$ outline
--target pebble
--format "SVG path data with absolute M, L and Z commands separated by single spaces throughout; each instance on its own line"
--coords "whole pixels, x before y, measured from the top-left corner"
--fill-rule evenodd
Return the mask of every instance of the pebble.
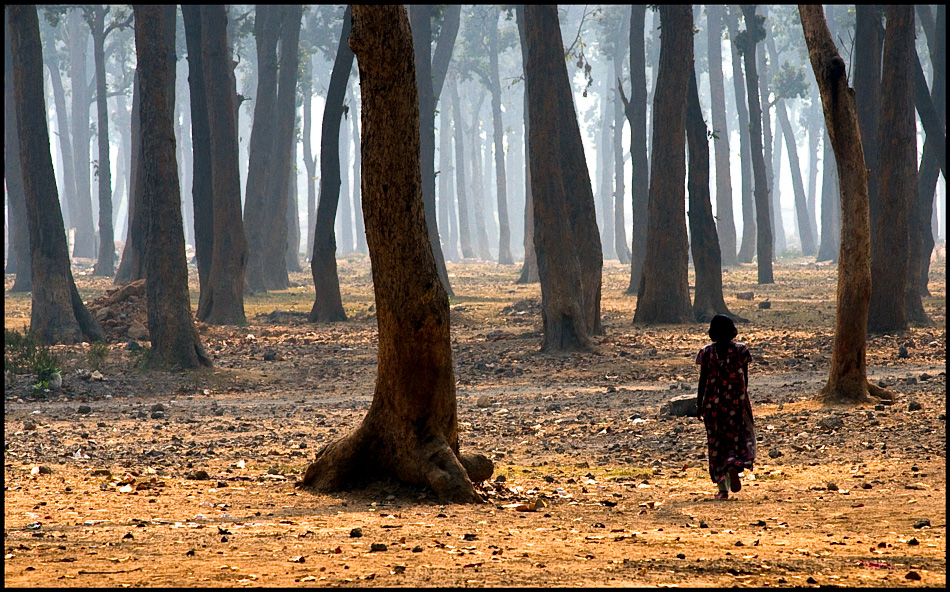
M 908 405 L 908 411 L 914 411 L 921 410 L 922 406 L 920 402 L 916 401 L 910 401 Z
M 37 426 L 34 422 L 30 421 L 25 421 L 23 424 L 23 430 L 26 431 L 36 430 Z
M 476 401 L 476 406 L 480 408 L 486 408 L 490 407 L 492 403 L 491 398 L 487 395 L 481 395 Z
M 769 450 L 768 455 L 769 457 L 774 459 L 780 457 L 784 454 L 777 448 L 773 448 Z
M 162 412 L 166 410 L 166 408 L 163 404 L 159 403 L 157 403 L 150 408 L 150 411 L 155 412 Z
M 80 414 L 89 414 L 92 410 L 90 406 L 86 405 L 80 405 L 77 411 Z
M 917 521 L 914 525 L 915 530 L 916 529 L 920 529 L 926 527 L 930 527 L 931 525 L 931 521 L 927 518 L 922 518 Z
M 361 528 L 360 527 L 356 527 L 356 528 L 351 529 L 349 536 L 352 538 L 362 537 L 363 536 L 363 532 Z
M 371 545 L 370 552 L 382 552 L 388 550 L 388 546 L 383 543 L 372 543 Z
M 905 346 L 901 345 L 898 350 L 898 358 L 901 359 L 905 359 L 909 357 L 909 354 L 907 349 Z

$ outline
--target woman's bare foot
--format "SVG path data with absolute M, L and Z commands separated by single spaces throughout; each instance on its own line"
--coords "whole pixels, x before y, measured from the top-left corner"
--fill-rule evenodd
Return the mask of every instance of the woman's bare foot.
M 715 494 L 715 499 L 718 499 L 723 500 L 728 499 L 728 492 L 726 491 L 720 491 Z
M 734 466 L 729 468 L 728 472 L 729 474 L 730 487 L 732 492 L 737 492 L 741 490 L 741 484 L 737 468 Z

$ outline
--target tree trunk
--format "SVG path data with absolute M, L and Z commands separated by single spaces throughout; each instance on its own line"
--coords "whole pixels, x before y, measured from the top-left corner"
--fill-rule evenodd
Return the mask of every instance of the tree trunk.
M 141 101 L 141 92 L 138 72 L 136 72 L 133 85 L 133 96 L 131 112 L 131 149 L 128 206 L 128 226 L 125 243 L 119 265 L 114 280 L 114 285 L 123 285 L 145 278 L 144 245 L 145 219 L 142 203 L 142 188 L 143 163 L 141 153 L 141 125 L 140 121 Z
M 498 61 L 498 14 L 493 11 L 495 15 L 495 21 L 489 32 L 489 57 L 491 76 L 491 98 L 493 129 L 497 211 L 499 222 L 499 242 L 498 263 L 505 265 L 514 264 L 510 249 L 510 232 L 508 210 L 507 183 L 505 167 L 504 136 L 504 127 L 502 119 L 501 102 L 501 85 Z
M 772 269 L 773 247 L 768 184 L 762 141 L 762 112 L 759 99 L 758 78 L 756 67 L 756 46 L 764 36 L 761 22 L 756 19 L 755 5 L 743 5 L 743 11 L 746 18 L 747 30 L 740 34 L 736 44 L 743 56 L 746 78 L 746 88 L 749 107 L 750 149 L 754 180 L 756 227 L 757 280 L 759 284 L 774 283 Z
M 593 345 L 590 337 L 602 333 L 600 310 L 603 256 L 595 218 L 594 201 L 564 57 L 556 6 L 527 5 L 524 10 L 527 54 L 525 58 L 526 87 L 529 117 L 529 149 L 535 229 L 534 236 L 542 294 L 543 351 L 586 350 Z
M 756 224 L 755 203 L 753 197 L 753 178 L 749 126 L 744 123 L 750 121 L 745 89 L 743 83 L 742 59 L 736 44 L 736 40 L 739 34 L 736 7 L 732 7 L 728 14 L 727 23 L 729 35 L 733 42 L 731 48 L 734 91 L 737 114 L 739 123 L 741 182 L 741 208 L 743 221 L 739 251 L 737 257 L 739 263 L 750 263 L 755 253 L 755 244 L 757 233 Z
M 935 137 L 928 134 L 924 144 L 919 171 L 917 196 L 920 234 L 922 241 L 918 287 L 920 296 L 931 296 L 928 288 L 930 261 L 934 246 L 934 238 L 936 231 L 927 230 L 929 222 L 924 223 L 925 218 L 929 219 L 934 208 L 935 188 L 940 170 L 940 165 L 937 153 L 943 138 Z M 939 127 L 943 129 L 945 122 L 946 90 L 946 34 L 935 34 L 927 38 L 933 42 L 933 50 L 930 54 L 933 71 L 931 90 L 931 100 L 938 116 Z M 945 31 L 946 19 L 946 7 L 941 5 L 937 7 L 936 25 L 940 31 Z M 929 7 L 917 5 L 917 11 L 927 10 L 924 14 L 929 14 Z
M 94 48 L 98 139 L 98 176 L 99 222 L 99 248 L 93 275 L 107 277 L 113 276 L 115 268 L 115 250 L 114 229 L 112 223 L 112 177 L 111 170 L 105 63 L 105 52 L 104 48 L 106 33 L 104 20 L 110 7 L 100 5 L 90 8 L 93 28 L 92 32 Z
M 481 500 L 471 483 L 491 477 L 492 463 L 482 455 L 460 455 L 456 398 L 449 325 L 448 296 L 440 282 L 425 223 L 419 163 L 419 112 L 411 34 L 403 6 L 358 6 L 353 7 L 352 47 L 357 54 L 363 99 L 363 195 L 379 327 L 378 376 L 372 404 L 360 426 L 354 432 L 324 447 L 307 470 L 300 485 L 321 490 L 341 490 L 358 483 L 389 478 L 432 488 L 445 502 L 468 503 Z
M 491 259 L 484 209 L 485 195 L 484 178 L 482 170 L 483 157 L 481 148 L 482 144 L 480 129 L 480 112 L 485 93 L 481 92 L 475 110 L 473 111 L 472 122 L 469 132 L 470 148 L 472 153 L 471 162 L 473 220 L 475 228 L 475 251 L 477 257 L 487 261 Z
M 456 191 L 458 205 L 460 246 L 462 258 L 474 258 L 475 254 L 472 245 L 470 230 L 469 210 L 467 202 L 465 177 L 464 140 L 464 125 L 460 107 L 460 101 L 457 86 L 456 77 L 452 77 L 449 83 L 449 88 L 452 105 L 454 132 Z
M 649 202 L 649 223 L 647 231 L 646 257 L 640 282 L 634 322 L 642 324 L 694 322 L 689 297 L 688 274 L 689 247 L 686 224 L 684 179 L 686 175 L 685 151 L 686 137 L 685 125 L 686 103 L 681 97 L 687 96 L 690 72 L 693 64 L 692 9 L 688 6 L 660 6 L 662 30 L 657 89 L 654 101 L 653 130 Z
M 353 234 L 353 222 L 351 212 L 351 196 L 349 178 L 350 141 L 349 126 L 342 120 L 339 135 L 340 172 L 341 180 L 339 204 L 339 210 L 336 217 L 336 229 L 338 230 L 339 242 L 337 246 L 337 252 L 341 255 L 352 253 L 354 247 Z M 347 106 L 346 111 L 350 110 Z
M 180 197 L 173 124 L 174 92 L 167 92 L 169 87 L 174 89 L 175 61 L 162 32 L 175 18 L 175 5 L 158 6 L 134 6 L 137 66 L 143 99 L 141 103 L 143 178 L 143 208 L 146 213 L 145 238 L 146 294 L 150 340 L 149 365 L 187 369 L 211 365 L 200 339 L 191 314 Z
M 286 264 L 288 272 L 299 273 L 303 271 L 299 263 L 300 241 L 300 230 L 296 163 L 297 159 L 297 142 L 295 138 L 292 142 L 291 155 L 291 168 L 288 172 L 287 191 L 288 203 L 286 221 L 288 232 L 287 247 L 285 252 L 286 258 Z M 295 129 L 299 129 L 299 117 L 296 117 Z
M 9 250 L 5 274 L 16 273 L 16 278 L 9 292 L 31 292 L 32 286 L 30 237 L 29 231 L 24 188 L 24 180 L 21 164 L 13 80 L 13 55 L 10 47 L 11 33 L 5 21 L 5 61 L 4 105 L 5 111 L 4 144 L 5 151 L 4 172 L 8 204 L 9 224 L 7 237 L 9 241 Z
M 861 133 L 866 167 L 868 171 L 868 190 L 871 233 L 871 247 L 873 251 L 876 238 L 874 229 L 877 225 L 881 210 L 880 171 L 878 160 L 878 145 L 877 140 L 879 115 L 881 106 L 881 65 L 883 30 L 879 5 L 855 5 L 854 74 L 853 78 L 858 122 Z
M 76 194 L 75 163 L 72 147 L 70 127 L 63 83 L 55 47 L 55 39 L 51 36 L 47 36 L 43 41 L 47 62 L 46 66 L 49 73 L 52 88 L 57 119 L 57 139 L 61 152 L 63 176 L 61 189 L 64 221 L 67 226 L 71 226 L 69 210 L 70 195 Z
M 881 101 L 878 141 L 881 170 L 881 200 L 878 220 L 872 230 L 871 270 L 872 284 L 869 307 L 868 331 L 875 333 L 902 331 L 909 327 L 905 306 L 905 291 L 910 250 L 908 231 L 908 208 L 916 193 L 916 131 L 911 67 L 914 53 L 914 25 L 913 6 L 888 6 L 882 68 Z
M 608 116 L 608 100 L 606 91 L 601 92 L 599 111 L 600 115 L 600 128 L 598 133 L 596 151 L 599 188 L 597 192 L 597 200 L 600 206 L 597 212 L 597 225 L 601 232 L 601 241 L 604 250 L 603 255 L 605 259 L 617 259 L 614 244 L 613 188 L 613 156 L 612 152 L 613 144 L 611 140 L 610 131 L 613 116 Z M 608 70 L 604 75 L 605 79 L 610 80 L 610 74 Z
M 336 261 L 336 242 L 334 230 L 334 222 L 340 195 L 341 176 L 339 150 L 339 139 L 346 87 L 352 67 L 354 56 L 349 44 L 352 23 L 351 8 L 347 7 L 344 13 L 340 40 L 332 71 L 323 115 L 320 158 L 320 196 L 317 210 L 313 252 L 311 258 L 311 267 L 315 290 L 315 301 L 307 320 L 313 322 L 330 322 L 343 321 L 347 318 L 342 305 Z
M 784 133 L 779 125 L 774 129 L 771 163 L 767 169 L 769 176 L 770 209 L 773 232 L 773 253 L 777 256 L 782 254 L 788 249 L 781 207 L 780 191 L 779 184 L 783 146 L 782 140 Z
M 708 58 L 710 82 L 710 96 L 716 172 L 716 219 L 722 265 L 733 267 L 738 265 L 731 176 L 729 157 L 729 132 L 727 124 L 721 50 L 722 34 L 722 5 L 707 5 Z
M 839 261 L 840 231 L 839 218 L 835 214 L 841 210 L 839 182 L 835 157 L 827 129 L 824 134 L 822 191 L 821 216 L 821 231 L 819 247 L 816 262 L 829 261 L 836 263 Z
M 313 55 L 304 60 L 301 76 L 301 85 L 303 97 L 303 127 L 302 131 L 303 159 L 307 175 L 307 233 L 306 252 L 312 254 L 315 222 L 316 198 L 316 160 L 312 150 L 312 106 L 313 84 Z
M 255 30 L 258 75 L 252 129 L 249 144 L 249 153 L 244 206 L 244 220 L 248 251 L 248 261 L 246 269 L 246 283 L 251 292 L 266 291 L 268 287 L 264 268 L 267 264 L 265 242 L 276 239 L 270 235 L 268 210 L 277 207 L 268 200 L 274 195 L 267 186 L 272 182 L 270 172 L 276 165 L 276 156 L 274 152 L 274 137 L 276 133 L 277 74 L 278 70 L 277 45 L 280 35 L 280 7 L 269 5 L 258 5 L 256 9 Z
M 30 236 L 32 286 L 30 331 L 44 344 L 89 342 L 105 340 L 104 334 L 81 300 L 72 276 L 51 155 L 44 91 L 42 52 L 36 6 L 10 5 L 6 9 L 10 33 L 17 132 L 19 139 L 19 163 L 22 173 L 27 219 Z
M 443 251 L 447 261 L 454 261 L 459 258 L 458 251 L 451 228 L 452 198 L 450 194 L 451 174 L 451 143 L 450 114 L 448 108 L 442 108 L 439 114 L 439 151 L 438 192 L 438 208 L 439 226 L 445 239 L 443 243 Z
M 868 391 L 879 396 L 886 392 L 868 382 L 866 372 L 866 328 L 871 287 L 867 184 L 867 173 L 856 114 L 854 90 L 848 87 L 845 62 L 839 56 L 829 31 L 820 5 L 799 5 L 799 11 L 812 66 L 819 87 L 827 129 L 833 146 L 841 182 L 842 239 L 838 272 L 835 334 L 828 380 L 820 395 L 826 404 L 852 404 L 868 401 Z
M 530 124 L 528 115 L 529 111 L 527 89 L 523 95 L 524 152 L 525 196 L 524 249 L 524 261 L 517 284 L 535 283 L 540 281 L 534 238 L 534 216 L 533 197 L 531 189 L 531 182 L 530 167 L 528 163 Z M 524 5 L 516 5 L 516 16 L 522 56 L 522 66 L 524 71 L 527 53 L 526 36 L 524 18 Z
M 644 37 L 645 5 L 631 5 L 630 46 L 631 97 L 625 105 L 625 114 L 631 126 L 632 193 L 631 266 L 631 275 L 626 294 L 636 294 L 639 289 L 645 257 L 648 219 L 649 169 L 647 153 L 646 117 L 647 107 Z
M 438 95 L 434 93 L 431 51 L 431 31 L 432 5 L 414 4 L 409 12 L 415 53 L 415 69 L 418 75 L 418 80 L 422 81 L 418 90 L 419 110 L 419 121 L 421 126 L 420 149 L 423 201 L 425 205 L 425 220 L 440 279 L 449 295 L 454 296 L 445 266 L 436 218 L 434 155 L 435 146 L 434 131 L 434 119 Z M 455 40 L 453 35 L 451 42 L 453 46 Z
M 766 173 L 766 184 L 769 202 L 769 216 L 772 239 L 772 259 L 778 254 L 783 253 L 787 247 L 780 203 L 780 190 L 775 181 L 776 172 L 779 166 L 781 148 L 780 131 L 772 128 L 772 121 L 769 104 L 769 72 L 766 61 L 766 50 L 764 46 L 760 49 L 756 49 L 756 72 L 761 71 L 763 75 L 757 77 L 762 115 L 763 145 L 763 150 Z M 768 5 L 757 5 L 757 9 L 763 13 L 760 17 L 767 18 Z M 763 41 L 766 35 L 763 26 Z
M 360 107 L 356 99 L 355 93 L 352 88 L 348 86 L 351 98 L 351 111 L 352 137 L 354 145 L 353 174 L 353 200 L 355 217 L 356 247 L 358 252 L 368 254 L 364 221 L 361 202 L 362 189 L 361 184 L 361 141 L 359 120 Z
M 200 321 L 212 324 L 244 324 L 246 320 L 244 306 L 245 271 L 248 255 L 241 209 L 241 189 L 239 167 L 239 147 L 237 133 L 237 100 L 234 70 L 235 65 L 227 39 L 227 8 L 222 5 L 205 5 L 200 8 L 201 56 L 203 83 L 209 139 L 210 170 L 201 175 L 211 177 L 212 214 L 214 226 L 212 252 L 207 281 L 201 288 L 197 316 Z
M 214 219 L 211 138 L 209 119 L 209 110 L 215 107 L 207 98 L 207 93 L 216 89 L 207 88 L 203 54 L 203 23 L 200 5 L 186 5 L 181 6 L 187 50 L 189 93 L 190 91 L 191 132 L 194 169 L 192 191 L 193 211 L 195 230 L 195 248 L 200 294 L 205 294 L 212 264 L 215 223 Z M 203 316 L 208 314 L 210 309 L 199 301 L 198 320 L 204 320 Z
M 816 219 L 817 209 L 817 179 L 819 139 L 824 132 L 823 115 L 821 111 L 820 100 L 817 91 L 813 87 L 812 92 L 812 104 L 808 110 L 808 135 L 809 139 L 808 158 L 808 177 L 807 206 L 808 222 L 817 247 L 818 243 L 818 232 Z
M 612 101 L 614 109 L 613 120 L 612 147 L 614 184 L 613 205 L 610 209 L 613 215 L 613 235 L 609 238 L 613 241 L 614 249 L 621 264 L 625 265 L 631 263 L 631 255 L 626 236 L 624 207 L 625 187 L 624 160 L 622 144 L 622 136 L 625 118 L 623 102 L 620 97 L 618 88 Z M 620 86 L 623 76 L 623 50 L 629 42 L 629 20 L 625 20 L 621 26 L 616 41 L 617 45 L 613 57 L 613 77 Z
M 90 100 L 86 69 L 87 51 L 87 36 L 84 32 L 79 8 L 73 8 L 66 19 L 69 36 L 68 47 L 70 58 L 71 102 L 71 116 L 74 164 L 76 175 L 76 193 L 71 201 L 72 221 L 76 229 L 76 237 L 72 257 L 91 259 L 96 256 L 94 223 L 92 213 L 90 178 L 90 118 L 89 114 Z
M 721 257 L 709 192 L 709 139 L 699 100 L 694 70 L 691 66 L 688 91 L 685 122 L 687 135 L 689 172 L 688 176 L 690 244 L 696 277 L 695 295 L 692 308 L 696 322 L 707 323 L 718 313 L 740 320 L 728 310 L 723 298 Z

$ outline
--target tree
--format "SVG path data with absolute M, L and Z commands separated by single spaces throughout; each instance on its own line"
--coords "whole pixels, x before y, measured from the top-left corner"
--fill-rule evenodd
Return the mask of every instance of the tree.
M 340 194 L 341 177 L 339 147 L 340 129 L 344 108 L 344 100 L 347 83 L 355 56 L 348 43 L 351 27 L 351 8 L 347 7 L 344 12 L 341 36 L 331 75 L 323 116 L 320 158 L 320 196 L 317 208 L 311 266 L 315 290 L 315 300 L 308 318 L 311 322 L 328 322 L 343 321 L 347 318 L 342 305 L 336 261 L 336 243 L 334 226 Z
M 240 186 L 236 83 L 231 48 L 227 38 L 227 7 L 223 5 L 205 5 L 200 8 L 201 32 L 201 60 L 209 131 L 210 169 L 212 197 L 213 235 L 211 263 L 207 281 L 201 289 L 197 313 L 197 319 L 210 324 L 242 324 L 246 321 L 244 307 L 245 270 L 248 254 L 241 212 L 241 190 Z
M 27 5 L 12 5 L 6 8 L 10 33 L 17 132 L 19 139 L 19 162 L 22 174 L 30 241 L 32 286 L 30 331 L 44 344 L 105 340 L 102 329 L 83 304 L 75 285 L 71 271 L 50 148 L 44 91 L 42 51 L 36 7 Z
M 591 337 L 601 333 L 600 303 L 603 257 L 595 216 L 592 190 L 573 102 L 555 6 L 526 5 L 524 10 L 526 42 L 525 68 L 529 123 L 529 157 L 534 213 L 534 240 L 542 293 L 543 351 L 584 350 L 592 346 Z
M 840 184 L 837 171 L 836 159 L 827 130 L 824 130 L 823 143 L 823 163 L 821 209 L 820 213 L 821 227 L 819 246 L 816 261 L 820 262 L 825 261 L 838 262 L 841 233 L 840 205 Z
M 435 124 L 435 111 L 445 78 L 459 26 L 460 5 L 446 6 L 445 16 L 435 48 L 435 56 L 431 56 L 432 24 L 433 5 L 412 5 L 409 14 L 414 42 L 415 66 L 420 86 L 418 90 L 421 132 L 421 144 L 420 149 L 424 204 L 428 232 L 440 278 L 451 297 L 453 293 L 444 262 L 436 219 L 434 158 L 435 144 L 434 134 Z
M 89 114 L 91 89 L 87 77 L 87 37 L 83 25 L 79 7 L 70 9 L 67 18 L 68 47 L 70 62 L 72 143 L 76 178 L 76 193 L 72 200 L 71 209 L 72 222 L 76 228 L 76 237 L 72 256 L 84 258 L 93 258 L 96 254 L 95 243 L 96 239 L 92 211 L 90 180 L 90 121 Z
M 729 35 L 733 43 L 731 51 L 735 102 L 739 124 L 741 180 L 741 207 L 743 224 L 737 258 L 739 263 L 750 263 L 755 253 L 755 242 L 757 237 L 755 203 L 753 196 L 753 177 L 750 142 L 750 126 L 745 123 L 750 121 L 745 89 L 742 83 L 745 78 L 743 74 L 741 53 L 738 46 L 739 32 L 737 6 L 732 6 L 728 12 L 727 23 Z
M 709 190 L 709 136 L 700 105 L 694 70 L 691 70 L 689 80 L 685 120 L 689 160 L 689 171 L 688 175 L 690 244 L 696 277 L 695 293 L 692 310 L 696 321 L 704 323 L 708 322 L 717 314 L 723 314 L 738 320 L 743 320 L 729 312 L 723 298 L 721 256 L 717 231 L 713 216 Z
M 774 283 L 772 270 L 773 244 L 768 183 L 762 141 L 762 111 L 759 99 L 758 78 L 756 67 L 756 45 L 765 38 L 764 17 L 755 14 L 755 5 L 743 5 L 742 9 L 746 20 L 746 30 L 739 33 L 736 44 L 743 57 L 746 77 L 746 84 L 749 112 L 750 150 L 753 167 L 756 226 L 757 279 L 759 284 Z
M 639 287 L 634 323 L 689 323 L 694 321 L 689 298 L 688 273 L 688 244 L 685 210 L 685 190 L 683 181 L 686 176 L 685 150 L 686 140 L 686 102 L 681 98 L 687 96 L 690 73 L 693 67 L 692 10 L 690 6 L 665 6 L 660 6 L 661 44 L 653 112 L 653 132 L 649 200 L 649 217 L 644 265 Z
M 845 63 L 838 53 L 829 31 L 820 5 L 799 5 L 800 16 L 813 70 L 819 87 L 827 129 L 835 154 L 841 185 L 842 236 L 838 272 L 835 334 L 828 380 L 820 395 L 826 404 L 855 404 L 869 400 L 868 393 L 882 396 L 888 392 L 868 382 L 866 371 L 866 328 L 871 287 L 869 223 L 867 189 L 867 172 L 856 114 L 854 90 L 848 86 Z
M 644 33 L 646 5 L 633 5 L 631 9 L 630 36 L 631 99 L 627 102 L 620 87 L 622 101 L 624 101 L 625 114 L 631 126 L 632 194 L 632 216 L 631 277 L 626 293 L 631 294 L 638 293 L 646 253 L 648 216 L 649 176 L 646 125 L 647 99 L 645 65 Z
M 451 102 L 454 130 L 455 170 L 456 180 L 456 194 L 459 212 L 459 233 L 461 254 L 462 258 L 473 258 L 475 254 L 472 245 L 469 220 L 465 177 L 464 138 L 464 124 L 461 112 L 459 95 L 457 86 L 456 76 L 451 76 L 449 82 L 449 90 Z
M 507 185 L 504 158 L 504 128 L 502 120 L 501 101 L 501 84 L 498 61 L 499 48 L 498 31 L 499 10 L 492 10 L 488 38 L 488 48 L 490 67 L 490 81 L 493 130 L 497 209 L 499 220 L 499 241 L 498 264 L 512 265 L 513 261 L 510 249 L 510 234 L 508 210 Z
M 708 59 L 710 83 L 710 94 L 716 173 L 716 228 L 719 240 L 722 264 L 728 266 L 738 265 L 732 194 L 732 186 L 729 159 L 729 133 L 726 117 L 725 97 L 722 66 L 721 46 L 722 38 L 722 6 L 712 4 L 707 6 Z
M 143 175 L 143 210 L 145 214 L 145 255 L 148 325 L 152 347 L 149 354 L 149 364 L 159 366 L 170 366 L 186 369 L 212 365 L 200 341 L 191 313 L 186 260 L 172 116 L 174 94 L 166 92 L 169 86 L 174 86 L 174 63 L 162 32 L 168 20 L 175 20 L 175 5 L 136 6 L 134 12 L 137 64 L 142 94 L 141 110 Z
M 300 485 L 321 490 L 338 490 L 363 482 L 390 477 L 412 484 L 431 487 L 444 501 L 462 503 L 480 500 L 471 482 L 489 478 L 493 464 L 482 455 L 460 455 L 447 294 L 439 279 L 425 223 L 419 157 L 419 107 L 411 35 L 405 8 L 392 5 L 373 6 L 353 5 L 350 45 L 357 56 L 363 100 L 363 195 L 364 214 L 371 261 L 379 331 L 378 374 L 372 405 L 357 430 L 323 447 L 305 473 Z
M 13 83 L 13 55 L 9 45 L 11 36 L 6 34 L 4 101 L 5 116 L 4 139 L 5 156 L 4 169 L 8 204 L 8 236 L 10 247 L 5 274 L 16 273 L 15 280 L 10 292 L 30 292 L 32 288 L 31 255 L 23 176 L 20 161 L 20 146 L 17 129 L 16 108 Z M 4 28 L 9 32 L 6 11 Z
M 878 120 L 881 102 L 881 65 L 883 30 L 881 18 L 880 6 L 856 4 L 855 7 L 854 74 L 853 78 L 858 122 L 861 132 L 866 168 L 870 171 L 868 175 L 868 190 L 870 223 L 873 230 L 876 226 L 881 208 L 880 179 L 880 170 L 878 162 Z M 873 251 L 876 237 L 872 230 L 871 237 L 871 247 Z

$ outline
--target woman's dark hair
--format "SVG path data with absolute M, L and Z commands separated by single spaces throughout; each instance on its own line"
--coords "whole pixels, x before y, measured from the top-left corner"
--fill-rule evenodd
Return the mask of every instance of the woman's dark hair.
M 729 341 L 737 336 L 737 330 L 731 318 L 725 315 L 717 314 L 711 320 L 708 335 L 715 342 Z

